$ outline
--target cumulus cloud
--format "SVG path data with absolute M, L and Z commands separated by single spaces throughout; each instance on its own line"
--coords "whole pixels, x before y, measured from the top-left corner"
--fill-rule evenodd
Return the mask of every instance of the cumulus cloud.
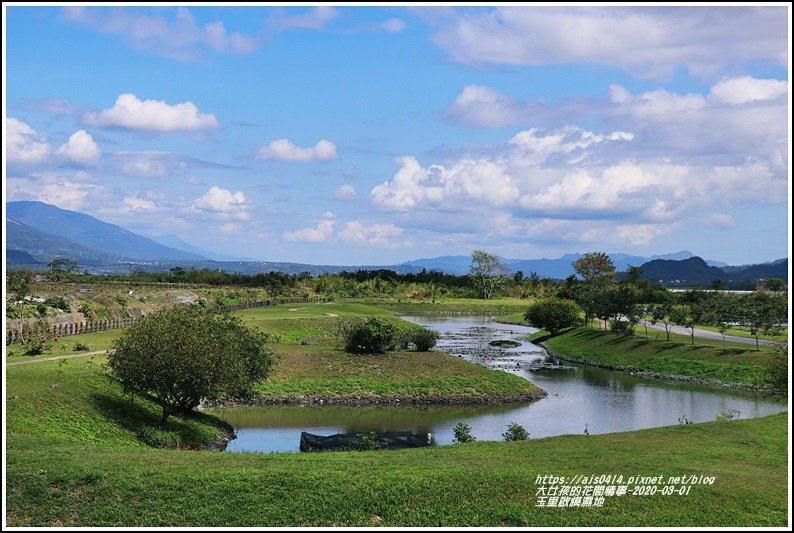
M 226 53 L 241 55 L 250 54 L 261 46 L 261 39 L 257 36 L 246 35 L 238 32 L 228 32 L 223 22 L 215 21 L 200 25 L 188 9 L 180 7 L 175 10 L 173 18 L 160 14 L 145 13 L 127 8 L 106 9 L 98 7 L 64 7 L 61 18 L 66 22 L 80 25 L 101 33 L 119 36 L 124 44 L 135 49 L 152 53 L 181 61 L 196 61 L 209 52 Z
M 232 192 L 228 190 L 213 186 L 209 191 L 192 203 L 192 207 L 197 211 L 213 215 L 218 219 L 224 220 L 229 218 L 248 219 L 248 214 L 245 209 L 248 207 L 246 197 L 242 191 Z
M 9 198 L 13 200 L 34 200 L 55 205 L 64 209 L 83 211 L 88 208 L 107 203 L 113 199 L 111 194 L 104 187 L 90 182 L 88 175 L 81 171 L 64 173 L 56 172 L 46 172 L 38 173 L 25 177 L 9 177 L 6 181 L 6 190 Z
M 289 242 L 304 242 L 317 243 L 324 242 L 333 235 L 334 221 L 326 219 L 321 221 L 313 228 L 305 228 L 292 232 L 284 232 L 282 235 L 283 240 Z
M 40 163 L 46 160 L 49 156 L 50 148 L 45 136 L 41 135 L 27 123 L 9 116 L 6 120 L 6 158 L 9 163 L 34 164 Z
M 334 199 L 343 200 L 350 200 L 355 199 L 359 196 L 356 189 L 353 184 L 343 184 L 335 191 L 334 195 Z
M 85 165 L 89 165 L 94 163 L 99 159 L 101 152 L 98 146 L 94 141 L 92 136 L 84 130 L 81 129 L 70 136 L 67 142 L 62 145 L 57 151 L 56 154 L 77 163 Z
M 305 13 L 298 15 L 289 15 L 284 11 L 279 12 L 270 19 L 271 26 L 287 29 L 310 29 L 319 30 L 325 27 L 328 23 L 337 18 L 340 14 L 339 10 L 329 6 L 318 6 Z
M 787 10 L 784 6 L 754 7 L 721 6 L 695 7 L 648 6 L 626 7 L 599 6 L 595 7 L 508 7 L 456 10 L 427 10 L 425 18 L 435 29 L 431 40 L 458 61 L 471 64 L 489 63 L 519 65 L 542 65 L 588 63 L 620 68 L 634 75 L 650 79 L 667 78 L 682 66 L 698 77 L 713 78 L 727 66 L 755 62 L 785 66 L 788 62 Z
M 332 142 L 325 139 L 320 140 L 314 147 L 304 148 L 298 147 L 287 139 L 285 138 L 273 141 L 266 146 L 259 149 L 256 154 L 256 158 L 262 160 L 293 161 L 317 161 L 334 160 L 338 158 L 336 145 Z
M 769 79 L 757 79 L 750 76 L 737 77 L 739 78 L 726 79 L 712 86 L 709 97 L 719 102 L 735 105 L 758 101 L 773 100 L 788 93 L 788 81 Z
M 403 235 L 403 229 L 393 224 L 375 224 L 366 226 L 357 221 L 351 221 L 346 223 L 345 228 L 340 231 L 338 235 L 339 240 L 346 243 L 367 245 L 385 247 L 393 247 L 402 245 L 404 243 L 397 243 L 393 239 Z
M 97 112 L 90 112 L 83 115 L 82 120 L 86 125 L 102 128 L 118 128 L 161 133 L 186 132 L 219 128 L 220 126 L 215 116 L 210 113 L 201 113 L 193 102 L 188 101 L 178 104 L 170 105 L 163 101 L 155 100 L 141 100 L 134 94 L 127 93 L 119 96 L 113 107 Z

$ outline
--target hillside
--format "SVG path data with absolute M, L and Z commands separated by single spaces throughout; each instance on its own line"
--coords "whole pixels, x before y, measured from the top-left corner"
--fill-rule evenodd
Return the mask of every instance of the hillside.
M 61 209 L 46 203 L 31 201 L 21 201 L 6 203 L 6 214 L 7 218 L 16 220 L 41 232 L 63 238 L 100 253 L 140 260 L 160 260 L 167 259 L 190 260 L 201 260 L 205 258 L 197 253 L 186 252 L 162 245 L 115 225 L 104 222 L 83 213 Z M 37 255 L 30 250 L 15 244 L 13 247 Z

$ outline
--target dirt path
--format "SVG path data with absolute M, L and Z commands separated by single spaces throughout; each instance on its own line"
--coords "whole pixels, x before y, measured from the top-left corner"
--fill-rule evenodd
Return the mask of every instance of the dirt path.
M 7 362 L 5 366 L 12 366 L 17 365 L 38 363 L 42 362 L 51 361 L 89 356 L 96 355 L 106 354 L 108 350 L 102 350 L 100 351 L 88 352 L 84 353 L 70 354 L 43 358 L 32 360 L 21 361 L 11 362 Z

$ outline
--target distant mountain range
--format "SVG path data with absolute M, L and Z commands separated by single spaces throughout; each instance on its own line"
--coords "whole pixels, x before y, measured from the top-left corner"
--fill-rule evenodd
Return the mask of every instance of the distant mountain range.
M 387 269 L 401 274 L 435 270 L 457 275 L 468 274 L 472 257 L 465 255 L 418 259 L 394 265 L 314 265 L 299 263 L 248 260 L 202 250 L 173 235 L 145 237 L 87 215 L 40 202 L 24 201 L 6 203 L 7 230 L 6 261 L 8 268 L 46 269 L 47 263 L 60 256 L 76 260 L 80 270 L 102 273 L 123 273 L 133 267 L 147 271 L 166 271 L 174 267 L 202 269 L 206 268 L 249 274 L 274 271 L 289 273 L 308 272 L 313 275 L 345 271 Z M 622 272 L 633 266 L 642 267 L 644 277 L 667 284 L 685 286 L 710 284 L 715 280 L 749 282 L 770 277 L 776 277 L 788 280 L 788 258 L 755 265 L 729 266 L 722 262 L 701 259 L 688 250 L 674 253 L 647 257 L 617 253 L 609 255 L 617 269 Z M 513 273 L 522 271 L 526 277 L 534 273 L 541 277 L 563 279 L 575 273 L 571 264 L 583 254 L 571 253 L 555 259 L 501 259 Z

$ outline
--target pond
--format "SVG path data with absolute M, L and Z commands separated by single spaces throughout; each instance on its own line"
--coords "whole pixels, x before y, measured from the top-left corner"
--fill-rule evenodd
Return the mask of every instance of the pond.
M 530 343 L 526 337 L 537 329 L 497 323 L 485 316 L 407 316 L 403 318 L 442 333 L 437 348 L 479 364 L 517 374 L 530 380 L 548 392 L 547 398 L 525 404 L 479 407 L 444 406 L 410 407 L 270 406 L 218 410 L 217 414 L 236 427 L 237 438 L 229 443 L 227 451 L 255 451 L 260 452 L 297 451 L 301 431 L 324 435 L 343 433 L 410 430 L 421 435 L 432 433 L 436 443 L 441 445 L 453 443 L 453 427 L 460 421 L 467 423 L 477 440 L 501 440 L 507 425 L 513 422 L 520 424 L 535 438 L 564 434 L 607 433 L 678 424 L 686 421 L 697 422 L 711 421 L 720 413 L 730 417 L 747 418 L 760 417 L 786 410 L 786 404 L 761 395 L 686 383 L 667 382 L 634 376 L 623 373 L 558 361 L 550 357 L 543 349 Z M 514 340 L 521 344 L 511 348 L 490 345 L 494 340 Z

